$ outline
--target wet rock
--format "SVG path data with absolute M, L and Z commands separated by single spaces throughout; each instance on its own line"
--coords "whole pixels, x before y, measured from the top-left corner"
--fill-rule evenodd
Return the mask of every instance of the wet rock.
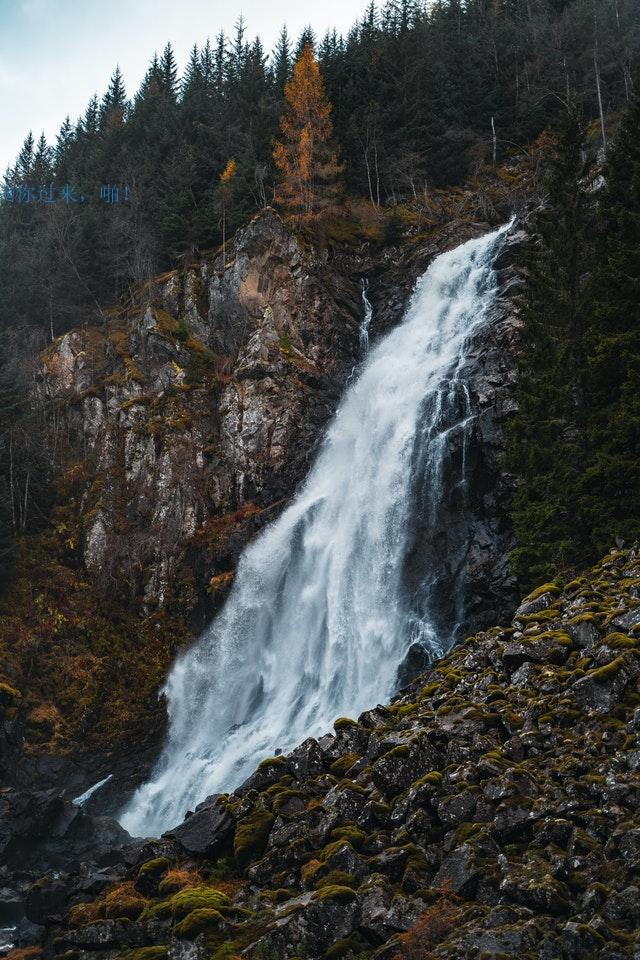
M 435 880 L 436 888 L 451 890 L 453 893 L 466 896 L 472 896 L 478 877 L 478 871 L 475 861 L 475 852 L 469 844 L 463 844 L 447 855 L 436 875 Z
M 53 877 L 44 877 L 35 884 L 28 893 L 25 906 L 26 916 L 31 922 L 43 926 L 55 919 L 61 920 L 65 913 L 69 899 L 75 885 L 66 879 L 60 879 Z
M 630 632 L 635 625 L 640 624 L 640 606 L 636 606 L 617 617 L 613 621 L 613 626 L 618 629 L 625 632 Z
M 516 621 L 523 617 L 538 613 L 549 608 L 551 604 L 555 599 L 555 594 L 552 592 L 546 592 L 535 598 L 524 602 L 517 608 L 513 616 Z
M 578 618 L 575 620 L 571 620 L 565 623 L 563 628 L 570 637 L 576 646 L 588 650 L 594 648 L 599 642 L 600 638 L 600 634 L 596 625 L 592 619 L 582 619 Z
M 589 710 L 601 715 L 609 714 L 613 708 L 619 701 L 623 692 L 631 680 L 635 679 L 640 673 L 640 657 L 632 652 L 626 652 L 609 663 L 588 672 L 586 676 L 579 679 L 573 684 L 572 691 L 576 700 L 583 710 Z
M 216 848 L 225 844 L 232 837 L 235 825 L 234 821 L 225 808 L 216 803 L 216 798 L 212 797 L 197 807 L 195 812 L 186 818 L 184 822 L 163 835 L 179 843 L 181 847 L 189 853 L 195 854 L 212 855 Z
M 635 925 L 640 919 L 640 891 L 638 887 L 634 885 L 627 887 L 618 893 L 613 893 L 607 900 L 603 908 L 603 913 L 606 918 L 616 923 L 631 923 Z
M 431 771 L 440 769 L 443 762 L 441 754 L 431 745 L 423 739 L 417 743 L 401 743 L 384 754 L 375 762 L 372 768 L 372 775 L 374 782 L 379 789 L 388 796 L 392 796 L 409 787 L 423 775 Z
M 210 949 L 208 948 L 205 935 L 201 934 L 193 940 L 179 939 L 175 937 L 171 937 L 168 944 L 168 960 L 207 960 L 210 956 Z
M 593 956 L 605 943 L 604 937 L 591 927 L 587 925 L 569 921 L 562 929 L 562 935 L 563 955 L 572 960 L 582 960 L 586 957 Z
M 528 638 L 520 642 L 511 643 L 506 645 L 503 652 L 503 660 L 507 668 L 512 670 L 517 668 L 526 662 L 539 663 L 563 663 L 567 658 L 571 644 L 569 636 L 564 633 L 545 633 L 538 636 Z
M 476 804 L 476 799 L 474 795 L 469 793 L 462 793 L 456 796 L 446 797 L 440 801 L 437 807 L 438 814 L 442 821 L 450 825 L 455 825 L 472 819 Z
M 265 950 L 273 950 L 276 956 L 284 958 L 291 958 L 296 955 L 309 956 L 321 955 L 338 940 L 345 939 L 358 927 L 359 909 L 356 902 L 342 903 L 330 900 L 318 901 L 312 899 L 304 909 L 296 910 L 276 922 L 273 930 L 268 933 L 259 941 Z
M 83 949 L 106 949 L 125 945 L 129 947 L 137 947 L 152 943 L 166 936 L 166 927 L 162 924 L 144 923 L 122 919 L 118 920 L 105 920 L 95 923 L 86 925 L 76 930 L 67 930 L 64 936 L 64 940 L 67 944 L 76 946 Z

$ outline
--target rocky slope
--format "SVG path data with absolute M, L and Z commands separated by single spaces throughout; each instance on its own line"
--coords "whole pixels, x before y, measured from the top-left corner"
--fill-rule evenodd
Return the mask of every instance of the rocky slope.
M 110 885 L 103 876 L 43 878 L 30 895 L 27 912 L 40 923 L 47 922 L 44 953 L 69 960 L 253 958 L 457 958 L 615 959 L 638 956 L 640 837 L 640 549 L 615 549 L 585 576 L 566 584 L 544 584 L 522 603 L 509 626 L 493 628 L 470 638 L 404 690 L 392 703 L 335 723 L 335 734 L 304 742 L 292 754 L 266 760 L 234 794 L 211 797 L 164 838 L 140 844 L 137 858 L 110 868 L 120 881 Z M 100 883 L 105 887 L 97 899 L 90 894 Z

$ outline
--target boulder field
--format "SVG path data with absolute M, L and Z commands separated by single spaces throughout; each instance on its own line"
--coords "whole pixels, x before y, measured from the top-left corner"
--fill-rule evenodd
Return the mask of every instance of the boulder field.
M 117 837 L 112 861 L 97 870 L 50 874 L 37 882 L 26 900 L 29 919 L 40 924 L 43 954 L 62 960 L 229 960 L 238 957 L 285 960 L 429 958 L 551 960 L 616 960 L 640 955 L 640 884 L 640 548 L 615 549 L 589 572 L 568 583 L 544 584 L 523 601 L 508 626 L 496 626 L 469 638 L 404 689 L 391 703 L 336 722 L 333 734 L 305 741 L 289 755 L 267 758 L 235 793 L 209 797 L 163 838 L 128 843 Z

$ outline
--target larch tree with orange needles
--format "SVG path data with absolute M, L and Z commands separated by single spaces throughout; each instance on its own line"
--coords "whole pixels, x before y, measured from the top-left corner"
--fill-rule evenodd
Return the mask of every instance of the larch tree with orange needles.
M 294 214 L 306 219 L 311 219 L 335 203 L 341 192 L 340 176 L 343 167 L 338 161 L 338 151 L 332 141 L 331 105 L 326 96 L 320 70 L 310 45 L 306 44 L 294 68 L 292 77 L 285 87 L 286 106 L 279 123 L 284 139 L 274 141 L 274 160 L 281 177 L 275 191 L 275 201 Z

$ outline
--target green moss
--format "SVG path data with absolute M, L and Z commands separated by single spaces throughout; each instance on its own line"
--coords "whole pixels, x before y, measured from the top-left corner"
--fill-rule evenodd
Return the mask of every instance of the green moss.
M 106 919 L 124 919 L 137 920 L 145 909 L 148 903 L 145 899 L 131 895 L 123 895 L 123 896 L 109 900 L 105 903 L 104 914 Z
M 336 785 L 337 788 L 353 792 L 363 796 L 367 796 L 367 790 L 359 784 L 356 783 L 348 779 L 341 779 Z
M 477 835 L 482 829 L 484 825 L 466 822 L 459 825 L 456 829 L 454 835 L 454 843 L 456 846 L 461 844 L 472 837 Z
M 216 928 L 222 923 L 224 919 L 221 913 L 217 909 L 204 907 L 193 910 L 181 921 L 174 927 L 174 933 L 178 938 L 187 939 L 193 939 L 201 933 Z
M 325 960 L 337 960 L 348 955 L 354 956 L 355 955 L 362 956 L 363 943 L 358 937 L 348 937 L 336 941 L 325 953 Z
M 168 953 L 168 948 L 165 946 L 148 946 L 126 951 L 118 955 L 118 960 L 166 960 Z
M 415 781 L 412 785 L 412 789 L 417 789 L 423 786 L 428 785 L 438 786 L 442 783 L 443 775 L 440 771 L 435 771 L 430 771 Z
M 219 910 L 228 906 L 230 902 L 228 897 L 220 891 L 210 887 L 200 886 L 183 888 L 171 897 L 168 904 L 169 910 L 173 917 L 177 919 L 185 917 L 193 911 L 199 909 L 210 909 Z
M 359 758 L 358 754 L 350 753 L 339 758 L 332 763 L 329 768 L 332 773 L 339 775 L 344 775 Z
M 408 757 L 410 752 L 410 746 L 407 744 L 401 744 L 394 747 L 383 755 L 381 759 L 386 759 L 398 757 Z
M 344 825 L 332 829 L 330 835 L 333 840 L 346 840 L 351 843 L 354 847 L 358 848 L 363 844 L 366 839 L 366 833 L 354 825 Z
M 411 715 L 415 714 L 418 710 L 419 706 L 417 703 L 408 703 L 410 704 L 403 705 L 398 708 L 397 714 L 402 717 Z
M 334 725 L 334 729 L 336 732 L 353 727 L 357 727 L 358 726 L 357 722 L 350 718 L 346 717 L 340 717 L 335 720 Z
M 596 681 L 597 682 L 605 682 L 609 679 L 617 675 L 624 665 L 624 661 L 623 657 L 619 657 L 601 667 L 588 671 L 587 676 Z
M 158 857 L 147 861 L 142 864 L 138 872 L 138 878 L 158 878 L 164 874 L 169 869 L 170 863 L 166 857 Z
M 260 895 L 261 899 L 277 904 L 283 903 L 291 899 L 297 895 L 293 890 L 285 888 L 277 888 L 279 889 L 261 891 Z
M 20 692 L 9 684 L 3 681 L 0 681 L 0 697 L 6 702 L 4 703 L 11 702 L 22 698 Z
M 273 814 L 263 810 L 256 810 L 238 823 L 234 837 L 234 854 L 239 864 L 244 865 L 252 859 L 260 856 L 264 850 L 274 819 Z
M 351 887 L 340 885 L 328 885 L 319 889 L 314 895 L 314 899 L 321 901 L 332 900 L 344 903 L 352 902 L 357 899 L 356 894 Z
M 286 758 L 279 754 L 278 756 L 268 757 L 261 761 L 258 766 L 258 770 L 262 771 L 274 767 L 283 767 L 286 763 Z
M 287 789 L 283 789 L 274 796 L 273 803 L 273 810 L 278 813 L 280 810 L 289 800 L 298 798 L 301 799 L 305 798 L 305 794 L 298 790 Z
M 326 873 L 318 872 L 319 877 L 314 884 L 315 888 L 319 889 L 326 886 L 342 886 L 355 887 L 358 885 L 356 879 L 346 872 L 338 870 L 333 870 Z
M 326 845 L 318 855 L 319 859 L 322 861 L 326 861 L 346 844 L 351 845 L 348 840 L 342 839 L 338 839 Z
M 614 632 L 605 636 L 602 642 L 603 645 L 611 648 L 612 649 L 636 649 L 638 646 L 638 638 L 633 638 L 619 632 Z
M 560 594 L 560 588 L 554 583 L 546 583 L 533 590 L 530 594 L 527 595 L 524 602 L 530 602 L 537 599 L 546 593 L 551 593 L 555 595 Z

